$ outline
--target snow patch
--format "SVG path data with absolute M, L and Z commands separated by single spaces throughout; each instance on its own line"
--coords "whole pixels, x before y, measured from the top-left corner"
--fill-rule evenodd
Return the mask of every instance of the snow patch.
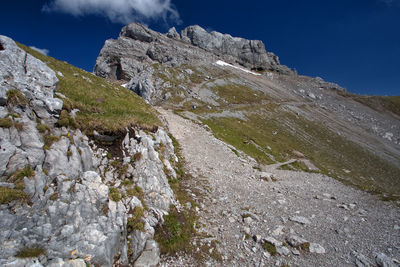
M 253 72 L 244 68 L 243 68 L 236 66 L 233 65 L 220 60 L 218 60 L 215 64 L 219 65 L 220 66 L 228 66 L 242 71 L 256 76 L 261 76 L 261 74 Z

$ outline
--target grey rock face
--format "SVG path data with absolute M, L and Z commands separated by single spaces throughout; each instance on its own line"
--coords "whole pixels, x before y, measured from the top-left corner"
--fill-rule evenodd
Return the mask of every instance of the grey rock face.
M 0 51 L 0 98 L 5 99 L 7 90 L 16 89 L 22 92 L 30 100 L 36 100 L 40 102 L 39 107 L 46 107 L 47 111 L 53 114 L 59 112 L 62 107 L 62 100 L 54 98 L 54 94 L 58 80 L 54 71 L 49 68 L 46 64 L 28 54 L 17 46 L 13 40 L 5 36 L 0 36 L 0 43 L 4 49 Z
M 56 127 L 55 123 L 62 106 L 62 101 L 53 97 L 57 82 L 54 71 L 50 70 L 44 63 L 32 57 L 17 47 L 11 39 L 0 35 L 0 44 L 4 49 L 0 49 L 0 93 L 6 101 L 6 90 L 16 89 L 22 92 L 29 101 L 23 108 L 8 102 L 7 107 L 0 107 L 0 116 L 9 118 L 11 127 L 0 128 L 0 186 L 4 188 L 17 188 L 8 178 L 17 171 L 29 166 L 35 172 L 29 177 L 22 177 L 23 190 L 29 195 L 29 202 L 14 201 L 0 205 L 0 266 L 86 266 L 86 262 L 102 266 L 112 266 L 116 258 L 120 258 L 118 264 L 126 265 L 131 264 L 138 258 L 146 265 L 157 265 L 159 260 L 159 252 L 157 244 L 152 240 L 155 232 L 154 227 L 163 222 L 163 215 L 167 214 L 170 204 L 176 204 L 174 194 L 168 183 L 167 175 L 177 176 L 170 163 L 177 160 L 171 140 L 166 132 L 161 128 L 155 133 L 136 132 L 135 129 L 127 129 L 127 135 L 123 142 L 115 145 L 120 151 L 122 155 L 109 158 L 109 151 L 99 147 L 80 131 Z M 28 260 L 14 258 L 23 247 L 31 247 L 37 245 L 45 249 L 46 255 Z M 139 221 L 144 225 L 138 229 L 129 229 L 128 222 L 133 216 L 133 212 L 140 208 L 143 214 Z M 146 40 L 146 31 L 140 27 L 125 30 L 128 36 Z M 137 197 L 126 192 L 133 187 L 142 189 Z M 40 133 L 37 127 L 39 122 L 47 125 L 46 133 Z M 44 148 L 45 136 L 54 138 L 53 143 Z M 110 187 L 120 193 L 119 197 L 110 198 Z M 129 181 L 129 186 L 123 184 L 122 180 Z M 153 91 L 143 91 L 150 96 Z M 18 115 L 11 116 L 9 111 Z M 128 255 L 128 250 L 134 252 Z M 129 136 L 132 131 L 135 135 Z
M 249 68 L 263 70 L 275 65 L 280 65 L 278 58 L 266 52 L 263 42 L 258 40 L 248 40 L 241 38 L 235 38 L 227 34 L 222 34 L 214 31 L 209 33 L 198 25 L 190 26 L 184 29 L 181 34 L 182 36 L 182 40 L 189 42 L 194 45 L 219 55 L 230 55 L 237 58 L 239 64 Z

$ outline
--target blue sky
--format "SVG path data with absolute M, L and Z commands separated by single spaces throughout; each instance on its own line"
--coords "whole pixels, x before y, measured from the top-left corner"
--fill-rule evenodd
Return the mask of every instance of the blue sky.
M 400 0 L 304 0 L 256 1 L 222 0 L 218 1 L 202 0 L 60 0 L 14 0 L 3 1 L 0 13 L 0 33 L 27 45 L 48 50 L 50 56 L 63 60 L 91 72 L 97 56 L 106 39 L 117 38 L 120 30 L 124 24 L 130 21 L 136 21 L 144 23 L 154 30 L 166 32 L 171 25 L 180 30 L 189 25 L 197 24 L 209 30 L 214 30 L 249 39 L 259 39 L 264 42 L 268 51 L 272 51 L 280 57 L 281 63 L 298 70 L 299 74 L 322 77 L 326 80 L 338 83 L 352 92 L 364 94 L 393 95 L 400 95 Z

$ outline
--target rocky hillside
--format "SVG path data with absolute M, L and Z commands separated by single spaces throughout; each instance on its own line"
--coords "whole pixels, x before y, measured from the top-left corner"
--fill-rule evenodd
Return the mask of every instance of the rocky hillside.
M 146 266 L 159 262 L 159 248 L 154 239 L 155 229 L 160 224 L 172 205 L 178 204 L 167 179 L 176 179 L 180 176 L 174 171 L 179 162 L 171 139 L 162 127 L 155 111 L 139 97 L 128 90 L 65 63 L 42 55 L 4 36 L 0 36 L 0 147 L 0 241 L 0 266 L 100 266 L 125 265 Z
M 93 74 L 39 53 L 4 36 L 0 36 L 0 248 L 0 266 L 7 266 L 310 266 L 398 266 L 400 258 L 400 107 L 398 97 L 370 97 L 351 94 L 337 84 L 301 75 L 280 63 L 277 56 L 267 51 L 261 41 L 249 40 L 215 32 L 210 33 L 198 26 L 187 27 L 179 34 L 173 27 L 164 35 L 134 22 L 123 28 L 117 40 L 107 40 L 97 59 Z
M 262 41 L 251 41 L 215 32 L 208 33 L 199 26 L 190 26 L 178 34 L 173 27 L 167 34 L 161 34 L 134 23 L 123 28 L 117 40 L 107 40 L 97 60 L 94 71 L 98 75 L 119 82 L 140 95 L 150 103 L 175 110 L 183 116 L 208 126 L 217 137 L 256 159 L 260 166 L 294 160 L 281 168 L 323 173 L 349 184 L 370 192 L 379 194 L 386 199 L 398 199 L 400 195 L 400 138 L 399 103 L 397 97 L 366 97 L 351 95 L 338 85 L 315 78 L 300 75 L 279 63 L 278 57 L 266 51 Z

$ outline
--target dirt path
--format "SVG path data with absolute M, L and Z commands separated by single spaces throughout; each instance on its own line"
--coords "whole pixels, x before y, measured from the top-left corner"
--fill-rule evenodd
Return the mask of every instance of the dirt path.
M 290 266 L 354 266 L 357 258 L 365 262 L 370 261 L 374 267 L 376 253 L 383 253 L 395 260 L 400 260 L 400 209 L 393 204 L 380 201 L 375 197 L 344 185 L 329 177 L 319 174 L 278 170 L 270 167 L 262 176 L 273 175 L 275 182 L 260 179 L 260 172 L 253 168 L 256 164 L 251 158 L 238 158 L 227 145 L 216 138 L 203 127 L 165 110 L 159 109 L 168 123 L 169 129 L 182 146 L 182 153 L 194 178 L 208 178 L 208 187 L 201 189 L 208 192 L 199 212 L 200 220 L 205 225 L 203 230 L 219 241 L 218 249 L 224 260 L 217 265 L 228 266 L 280 266 L 286 264 Z M 293 248 L 288 241 L 289 236 L 301 237 L 309 242 L 311 252 Z M 174 266 L 190 265 L 190 257 L 164 258 L 162 265 Z M 261 245 L 265 239 L 276 244 L 278 254 L 274 256 L 264 250 Z M 258 242 L 252 239 L 255 235 Z M 214 261 L 209 265 L 216 265 Z

